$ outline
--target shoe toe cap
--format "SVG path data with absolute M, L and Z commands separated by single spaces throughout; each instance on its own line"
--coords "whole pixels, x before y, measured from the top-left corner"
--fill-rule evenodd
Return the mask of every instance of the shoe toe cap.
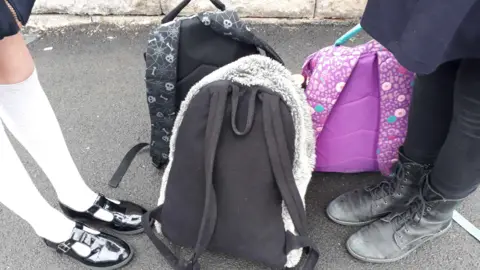
M 122 240 L 121 239 L 111 235 L 110 234 L 108 239 L 110 242 L 108 255 L 109 253 L 112 257 L 112 262 L 116 263 L 120 263 L 130 258 L 133 254 L 133 250 L 131 246 L 126 242 Z
M 350 205 L 348 195 L 349 194 L 345 194 L 338 197 L 331 202 L 329 204 L 326 211 L 329 218 L 335 222 L 340 224 L 347 225 L 355 225 L 358 223 L 363 221 L 358 218 L 354 210 Z
M 358 259 L 362 260 L 367 261 L 379 260 L 384 259 L 384 255 L 377 247 L 369 238 L 363 236 L 362 234 L 356 233 L 351 236 L 348 240 L 346 245 L 348 250 L 350 254 Z
M 379 263 L 385 263 L 394 262 L 406 256 L 408 250 L 403 250 L 399 248 L 394 238 L 396 228 L 390 223 L 380 220 L 364 227 L 350 237 L 347 242 L 346 246 L 350 254 L 358 259 L 368 262 Z

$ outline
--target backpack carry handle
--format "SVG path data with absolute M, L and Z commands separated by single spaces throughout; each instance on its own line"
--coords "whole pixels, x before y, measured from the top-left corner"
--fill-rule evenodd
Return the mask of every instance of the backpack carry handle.
M 173 21 L 179 14 L 191 1 L 192 0 L 183 0 L 180 4 L 173 9 L 163 18 L 161 22 L 163 23 L 167 23 Z M 225 4 L 224 4 L 219 0 L 210 0 L 211 3 L 218 9 L 222 11 L 224 11 L 226 8 Z
M 334 45 L 336 46 L 340 46 L 347 42 L 348 41 L 353 37 L 355 36 L 363 30 L 362 26 L 359 24 L 357 24 L 357 25 L 348 31 L 343 35 L 335 41 Z

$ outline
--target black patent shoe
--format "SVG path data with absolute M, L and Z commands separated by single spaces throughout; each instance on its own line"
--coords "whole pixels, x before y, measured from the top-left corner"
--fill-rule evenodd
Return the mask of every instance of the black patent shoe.
M 144 229 L 141 222 L 142 216 L 146 211 L 143 207 L 134 203 L 126 201 L 119 201 L 107 199 L 107 198 L 100 194 L 92 206 L 86 212 L 78 212 L 61 203 L 60 206 L 65 215 L 78 222 L 80 222 L 97 229 L 109 229 L 119 234 L 132 235 L 142 233 Z M 113 214 L 113 221 L 103 221 L 94 216 L 98 210 L 102 209 Z
M 45 244 L 54 249 L 59 253 L 70 257 L 83 264 L 91 269 L 99 269 L 106 270 L 117 269 L 126 265 L 133 259 L 133 249 L 124 241 L 114 236 L 92 230 L 79 223 L 78 222 L 72 232 L 71 238 L 64 242 L 60 243 L 54 243 L 48 240 L 44 239 Z M 81 245 L 90 249 L 90 254 L 79 254 L 73 246 L 76 244 Z

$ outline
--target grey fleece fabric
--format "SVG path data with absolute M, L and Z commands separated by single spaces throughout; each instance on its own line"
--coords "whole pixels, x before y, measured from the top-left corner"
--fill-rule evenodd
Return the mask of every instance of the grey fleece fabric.
M 279 63 L 267 57 L 259 55 L 252 55 L 240 59 L 213 72 L 204 78 L 192 87 L 186 98 L 182 103 L 173 128 L 170 144 L 170 148 L 169 163 L 166 168 L 163 176 L 158 205 L 162 205 L 165 199 L 165 193 L 170 171 L 175 154 L 175 144 L 179 127 L 181 125 L 185 112 L 194 96 L 199 93 L 200 89 L 204 86 L 215 81 L 222 80 L 228 80 L 248 86 L 262 86 L 268 88 L 277 93 L 281 96 L 290 109 L 295 127 L 295 154 L 293 166 L 293 172 L 296 184 L 305 208 L 305 196 L 308 185 L 311 179 L 315 164 L 315 140 L 312 121 L 308 103 L 301 87 L 296 84 L 291 72 Z M 297 235 L 296 230 L 290 215 L 284 203 L 282 204 L 282 214 L 285 230 Z M 287 262 L 285 266 L 290 268 L 296 266 L 300 261 L 302 254 L 302 249 L 297 249 L 290 252 L 287 257 Z M 159 224 L 156 224 L 158 232 L 160 232 Z

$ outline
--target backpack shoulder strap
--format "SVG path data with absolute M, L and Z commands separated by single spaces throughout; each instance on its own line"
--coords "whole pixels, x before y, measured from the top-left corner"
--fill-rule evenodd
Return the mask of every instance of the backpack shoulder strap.
M 414 74 L 401 66 L 392 54 L 388 51 L 379 51 L 377 54 L 378 76 L 378 86 L 380 97 L 380 103 L 379 136 L 377 140 L 377 159 L 380 171 L 385 175 L 388 175 L 393 164 L 392 160 L 398 158 L 398 150 L 404 141 L 407 133 L 408 119 L 409 101 L 413 88 Z M 390 61 L 395 64 L 387 64 Z
M 148 212 L 142 220 L 145 232 L 160 252 L 169 262 L 174 269 L 184 270 L 201 269 L 198 260 L 206 250 L 210 242 L 214 232 L 217 220 L 217 213 L 216 196 L 213 184 L 213 173 L 216 151 L 223 121 L 225 110 L 228 91 L 216 91 L 212 96 L 208 116 L 205 138 L 205 174 L 206 184 L 204 208 L 201 222 L 197 240 L 192 258 L 188 262 L 175 256 L 171 250 L 156 236 L 152 229 L 152 213 L 158 217 L 161 210 L 161 206 L 152 212 Z
M 170 136 L 173 126 L 176 113 L 175 103 L 175 88 L 177 80 L 177 69 L 178 47 L 180 28 L 180 21 L 176 21 L 168 24 L 161 25 L 153 30 L 150 35 L 148 41 L 148 48 L 145 56 L 146 64 L 146 74 L 147 99 L 149 108 L 152 127 L 151 136 L 151 154 L 154 164 L 158 167 L 168 161 Z
M 330 115 L 336 104 L 360 58 L 360 54 L 353 54 L 352 48 L 330 46 L 312 55 L 308 59 L 308 64 L 304 67 L 303 74 L 306 75 L 307 84 L 306 89 L 307 100 L 313 111 L 312 118 L 315 127 L 315 136 L 318 138 L 328 120 Z M 337 56 L 336 53 L 344 54 L 341 57 Z M 326 101 L 331 99 L 331 103 Z M 344 66 L 348 63 L 348 67 Z
M 115 188 L 117 188 L 128 169 L 138 153 L 143 149 L 150 145 L 147 143 L 139 143 L 131 148 L 124 157 L 121 162 L 117 169 L 108 183 L 110 187 Z
M 161 25 L 151 31 L 149 36 L 147 50 L 144 56 L 146 67 L 145 79 L 147 90 L 147 100 L 150 114 L 151 124 L 151 144 L 141 143 L 131 148 L 122 161 L 109 182 L 109 186 L 116 188 L 120 183 L 128 168 L 135 157 L 142 149 L 150 145 L 150 153 L 153 163 L 157 168 L 167 163 L 169 155 L 169 144 L 171 132 L 173 127 L 176 114 L 175 105 L 175 89 L 177 78 L 178 43 L 180 30 L 180 21 L 176 21 L 168 24 Z
M 156 220 L 152 216 L 161 217 L 162 207 L 161 205 L 153 210 L 146 212 L 142 217 L 142 226 L 143 224 L 145 234 L 149 237 L 152 242 L 162 255 L 167 261 L 168 264 L 174 269 L 180 269 L 180 265 L 185 265 L 171 250 L 165 243 L 156 236 L 153 230 L 153 226 L 155 221 L 160 222 L 162 221 Z
M 251 30 L 245 21 L 241 20 L 236 12 L 232 10 L 228 10 L 220 12 L 206 12 L 199 14 L 199 17 L 204 24 L 211 27 L 214 31 L 221 35 L 229 36 L 233 39 L 249 44 L 253 45 L 265 51 L 266 55 L 271 58 L 279 62 L 280 62 L 283 66 L 284 62 L 274 49 L 263 40 L 255 35 Z
M 210 102 L 205 138 L 205 176 L 206 184 L 204 208 L 201 222 L 197 240 L 194 250 L 194 254 L 190 262 L 192 266 L 198 265 L 198 260 L 200 257 L 206 250 L 212 238 L 216 226 L 217 218 L 217 199 L 213 184 L 213 174 L 216 152 L 224 117 L 228 92 L 226 91 L 218 91 L 214 92 Z
M 306 262 L 304 264 L 303 269 L 314 270 L 319 258 L 319 253 L 317 248 L 308 237 L 307 232 L 307 220 L 303 203 L 295 183 L 292 162 L 288 154 L 288 151 L 284 128 L 280 114 L 280 106 L 279 108 L 280 98 L 276 95 L 264 95 L 263 104 L 264 133 L 272 169 L 276 182 L 289 213 L 292 219 L 299 236 L 295 237 L 292 235 L 288 238 L 289 232 L 286 237 L 291 240 L 287 241 L 288 251 L 298 248 L 305 248 L 308 255 Z

